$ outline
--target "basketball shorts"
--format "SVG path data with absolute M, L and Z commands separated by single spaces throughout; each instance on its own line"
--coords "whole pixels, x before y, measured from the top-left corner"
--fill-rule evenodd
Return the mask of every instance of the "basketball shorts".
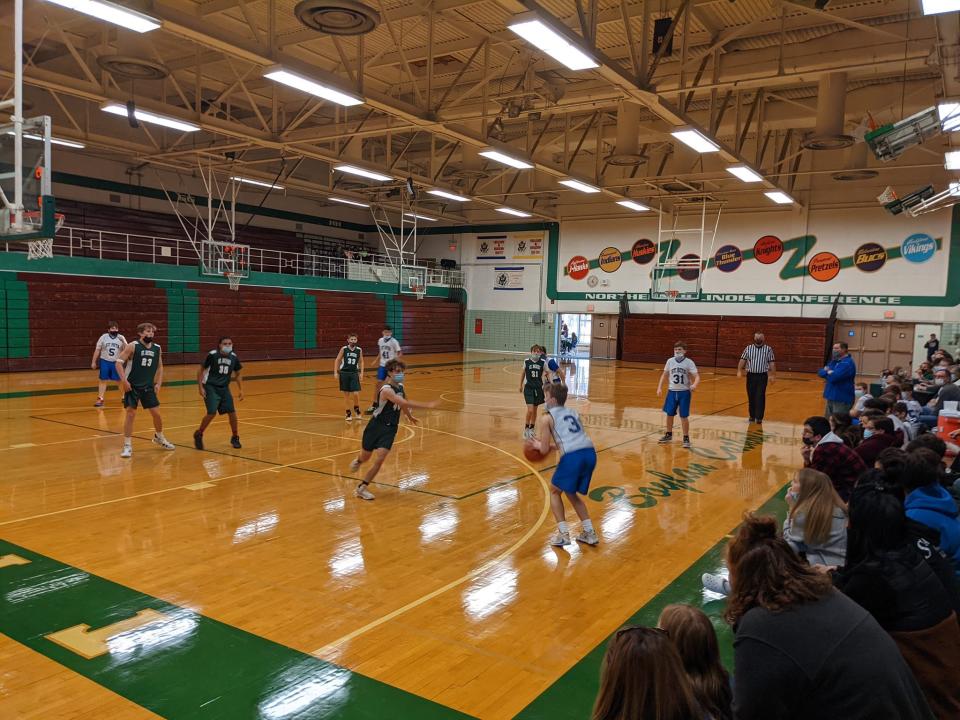
M 383 449 L 390 450 L 394 442 L 399 426 L 390 426 L 373 419 L 367 425 L 364 430 L 362 437 L 362 449 L 369 452 L 372 452 L 378 449 Z
M 682 391 L 668 391 L 663 407 L 663 412 L 669 416 L 673 416 L 677 415 L 678 411 L 681 418 L 685 418 L 689 417 L 692 394 L 690 390 L 684 390 Z
M 339 375 L 339 384 L 341 392 L 360 392 L 361 389 L 359 373 L 355 372 L 343 372 L 341 371 Z
M 123 403 L 124 407 L 134 409 L 141 405 L 144 409 L 151 409 L 159 406 L 159 401 L 156 395 L 154 387 L 150 386 L 132 386 L 130 391 L 125 393 L 123 399 Z
M 378 367 L 377 376 L 377 380 L 381 382 L 386 380 L 387 374 L 385 367 L 382 365 Z
M 545 400 L 544 394 L 542 386 L 532 385 L 529 383 L 525 383 L 523 392 L 524 398 L 527 405 L 538 406 L 544 404 Z
M 594 448 L 585 448 L 562 455 L 552 478 L 552 484 L 564 492 L 571 493 L 586 494 L 597 462 L 597 456 Z
M 208 383 L 204 385 L 205 391 L 205 403 L 207 414 L 210 415 L 217 413 L 221 415 L 235 412 L 235 407 L 233 397 L 231 392 L 229 386 L 223 387 L 216 386 Z
M 104 381 L 118 381 L 121 379 L 118 372 L 114 361 L 106 360 L 100 357 L 99 362 L 99 380 Z

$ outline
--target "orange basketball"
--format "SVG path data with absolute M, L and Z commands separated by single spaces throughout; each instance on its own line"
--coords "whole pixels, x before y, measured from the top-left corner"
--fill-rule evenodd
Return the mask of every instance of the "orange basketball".
M 531 462 L 536 462 L 541 460 L 546 456 L 529 442 L 525 442 L 523 448 L 523 453 L 526 459 Z

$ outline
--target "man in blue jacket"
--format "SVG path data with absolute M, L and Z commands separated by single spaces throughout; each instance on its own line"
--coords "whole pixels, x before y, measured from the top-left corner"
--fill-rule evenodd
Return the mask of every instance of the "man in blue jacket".
M 855 388 L 856 366 L 848 351 L 848 343 L 838 342 L 833 345 L 832 360 L 817 373 L 826 380 L 823 395 L 826 401 L 825 417 L 829 418 L 833 413 L 842 412 L 849 412 L 855 399 Z

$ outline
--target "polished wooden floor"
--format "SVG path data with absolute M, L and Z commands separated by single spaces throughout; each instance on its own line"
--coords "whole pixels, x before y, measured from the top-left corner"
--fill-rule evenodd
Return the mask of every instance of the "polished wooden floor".
M 369 503 L 356 499 L 349 464 L 358 447 L 362 423 L 345 424 L 329 360 L 248 363 L 245 401 L 240 403 L 242 450 L 231 449 L 226 419 L 218 419 L 206 434 L 207 451 L 193 450 L 191 437 L 202 411 L 195 385 L 175 383 L 194 377 L 194 367 L 169 367 L 161 400 L 167 435 L 178 447 L 171 453 L 151 444 L 149 416 L 140 412 L 132 461 L 119 458 L 122 415 L 115 390 L 102 411 L 91 407 L 96 394 L 68 391 L 96 384 L 89 371 L 0 375 L 0 538 L 64 564 L 475 717 L 510 719 L 735 526 L 745 510 L 757 507 L 788 482 L 799 461 L 799 422 L 821 409 L 820 384 L 814 376 L 781 377 L 769 390 L 767 419 L 761 432 L 748 435 L 743 380 L 707 369 L 693 403 L 693 450 L 656 445 L 663 422 L 655 392 L 659 367 L 581 359 L 565 367 L 576 406 L 601 453 L 588 504 L 602 540 L 600 547 L 551 548 L 547 489 L 555 456 L 531 468 L 521 456 L 522 398 L 517 392 L 521 360 L 514 356 L 468 353 L 409 357 L 406 385 L 411 398 L 442 401 L 438 409 L 418 412 L 423 425 L 403 427 Z M 155 715 L 50 652 L 47 656 L 0 636 L 0 718 L 137 718 Z M 201 717 L 185 705 L 182 717 Z

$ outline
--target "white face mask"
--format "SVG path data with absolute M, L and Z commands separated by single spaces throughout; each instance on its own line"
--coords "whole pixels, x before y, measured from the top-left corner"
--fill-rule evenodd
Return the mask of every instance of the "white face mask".
M 232 352 L 233 348 L 232 344 L 230 345 L 225 345 L 221 346 L 221 349 L 224 354 L 228 354 Z
M 674 351 L 674 356 L 677 361 L 681 361 L 685 358 L 685 353 L 682 351 Z

